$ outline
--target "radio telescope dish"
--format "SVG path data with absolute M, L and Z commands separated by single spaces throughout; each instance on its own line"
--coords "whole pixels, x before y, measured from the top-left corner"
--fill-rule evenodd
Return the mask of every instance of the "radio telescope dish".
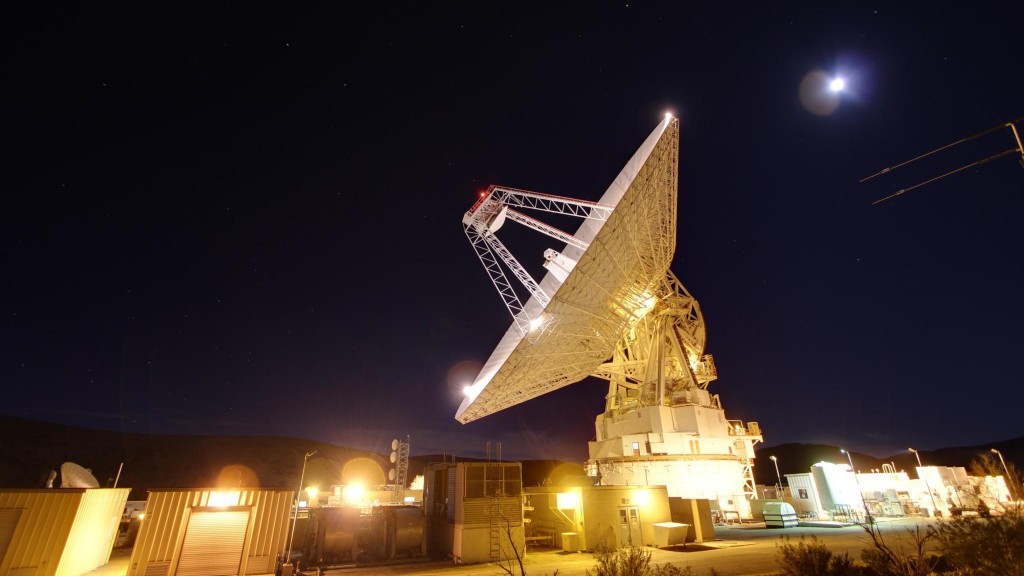
M 679 127 L 677 119 L 668 116 L 655 128 L 596 203 L 492 185 L 462 219 L 466 234 L 514 320 L 466 393 L 455 418 L 464 424 L 578 381 L 596 372 L 615 352 L 620 342 L 658 303 L 660 288 L 670 276 L 669 267 L 675 250 Z M 564 244 L 562 251 L 548 250 L 545 254 L 547 273 L 538 284 L 494 235 L 508 220 L 525 225 Z M 569 234 L 519 212 L 519 208 L 579 217 L 585 219 L 575 234 Z M 529 294 L 525 304 L 519 299 L 502 265 L 523 285 Z
M 99 483 L 90 470 L 72 462 L 66 462 L 61 465 L 61 488 L 99 488 Z
M 759 423 L 727 419 L 719 396 L 707 390 L 718 374 L 711 354 L 705 354 L 705 323 L 698 304 L 669 269 L 675 248 L 678 150 L 678 122 L 669 115 L 645 141 L 598 202 L 588 202 L 492 185 L 462 219 L 466 234 L 514 320 L 466 394 L 456 416 L 463 424 L 593 375 L 609 382 L 604 411 L 595 418 L 595 437 L 588 444 L 587 475 L 598 485 L 629 486 L 664 485 L 670 497 L 717 500 L 720 508 L 750 519 L 754 513 L 749 501 L 758 498 L 752 471 L 755 457 L 754 445 L 763 440 Z M 508 222 L 524 225 L 565 245 L 561 253 L 550 248 L 544 254 L 547 274 L 538 284 L 495 235 Z M 576 234 L 569 234 L 519 211 L 524 209 L 584 218 Z M 517 294 L 510 276 L 523 285 Z M 518 293 L 528 292 L 524 305 Z

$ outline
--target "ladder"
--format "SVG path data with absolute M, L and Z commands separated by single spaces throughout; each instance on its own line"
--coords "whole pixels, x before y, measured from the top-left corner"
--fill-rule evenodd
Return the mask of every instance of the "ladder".
M 487 463 L 484 474 L 485 495 L 489 497 L 488 512 L 489 560 L 496 562 L 501 560 L 501 498 L 503 487 L 503 468 L 501 460 L 501 443 L 497 442 L 497 464 L 500 477 L 498 486 L 489 486 L 492 480 L 491 444 L 487 441 Z
M 489 502 L 489 554 L 490 560 L 496 562 L 501 560 L 501 526 L 500 501 L 498 497 L 492 496 Z

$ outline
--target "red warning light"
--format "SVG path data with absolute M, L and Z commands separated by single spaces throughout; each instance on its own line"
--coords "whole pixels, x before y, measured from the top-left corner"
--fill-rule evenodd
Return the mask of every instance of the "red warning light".
M 481 198 L 485 197 L 486 193 L 484 191 L 480 191 L 479 193 L 479 197 Z

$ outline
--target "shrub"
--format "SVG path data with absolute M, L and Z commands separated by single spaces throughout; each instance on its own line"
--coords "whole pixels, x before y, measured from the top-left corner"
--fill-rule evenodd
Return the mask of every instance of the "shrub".
M 904 538 L 896 535 L 890 545 L 876 525 L 861 525 L 871 538 L 873 547 L 862 551 L 861 558 L 874 574 L 881 576 L 929 576 L 934 573 L 940 559 L 927 553 L 928 540 L 935 536 L 931 529 L 923 530 L 919 527 L 906 531 L 911 545 L 908 553 Z
M 587 576 L 648 576 L 650 568 L 651 552 L 642 548 L 633 546 L 616 550 L 601 546 L 595 552 L 596 559 L 595 572 L 586 571 Z
M 1024 513 L 1017 506 L 1007 506 L 1001 515 L 985 519 L 975 518 L 960 518 L 940 523 L 934 533 L 940 544 L 946 560 L 965 576 L 1024 576 Z
M 697 576 L 696 571 L 691 567 L 681 567 L 670 564 L 658 565 L 651 565 L 651 552 L 643 548 L 632 546 L 614 550 L 604 547 L 599 547 L 595 552 L 597 563 L 594 568 L 595 572 L 586 571 L 587 576 Z M 717 572 L 712 568 L 708 576 L 717 576 Z
M 784 536 L 782 542 L 777 545 L 777 559 L 785 576 L 856 576 L 859 572 L 854 565 L 848 554 L 834 555 L 820 539 L 813 535 L 809 540 L 802 536 L 797 544 L 793 544 L 788 536 Z

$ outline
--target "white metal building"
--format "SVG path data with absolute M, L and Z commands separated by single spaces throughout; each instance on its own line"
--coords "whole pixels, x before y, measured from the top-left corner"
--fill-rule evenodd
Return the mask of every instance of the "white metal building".
M 926 466 L 917 468 L 918 479 L 911 479 L 906 472 L 890 470 L 880 472 L 854 473 L 847 464 L 821 462 L 811 467 L 811 472 L 786 475 L 790 490 L 790 500 L 799 515 L 826 518 L 849 512 L 859 516 L 867 509 L 873 516 L 934 515 L 948 516 L 963 510 L 977 510 L 981 502 L 990 509 L 995 509 L 1002 503 L 1009 502 L 1010 494 L 1002 476 L 973 477 L 968 475 L 963 467 Z

